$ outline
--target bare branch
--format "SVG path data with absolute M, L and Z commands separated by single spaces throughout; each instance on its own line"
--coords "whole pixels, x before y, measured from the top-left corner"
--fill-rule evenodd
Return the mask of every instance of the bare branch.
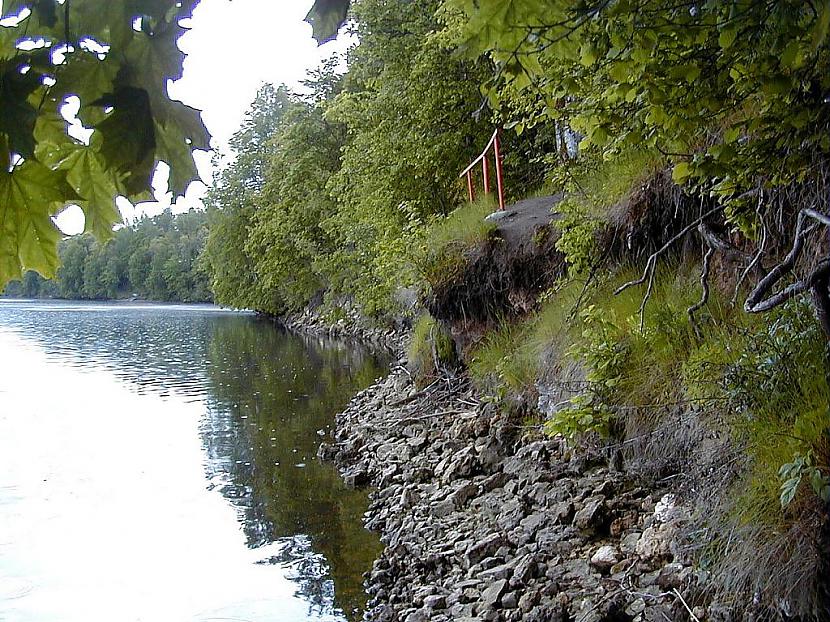
M 758 206 L 756 208 L 756 213 L 761 224 L 762 230 L 762 235 L 760 244 L 752 260 L 747 266 L 740 276 L 736 283 L 732 299 L 732 305 L 736 303 L 741 287 L 746 278 L 749 274 L 758 264 L 765 250 L 767 240 L 768 230 L 764 217 L 761 211 L 761 203 L 762 197 L 759 196 Z
M 708 280 L 709 276 L 711 260 L 716 250 L 714 247 L 710 246 L 704 256 L 700 280 L 702 288 L 701 298 L 698 302 L 688 308 L 687 312 L 690 322 L 698 335 L 700 336 L 697 324 L 695 320 L 694 315 L 697 311 L 707 304 L 710 292 Z
M 739 249 L 732 244 L 720 238 L 711 228 L 706 222 L 701 222 L 698 226 L 698 231 L 711 249 L 716 250 L 733 259 L 743 260 L 747 260 L 751 259 L 751 255 Z

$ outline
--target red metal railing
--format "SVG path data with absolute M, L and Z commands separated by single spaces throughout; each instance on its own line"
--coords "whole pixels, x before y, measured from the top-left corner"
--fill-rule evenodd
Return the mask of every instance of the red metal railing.
M 504 195 L 503 172 L 500 145 L 500 130 L 496 129 L 486 147 L 480 156 L 473 161 L 459 176 L 459 178 L 466 176 L 469 198 L 472 203 L 475 199 L 475 191 L 473 175 L 473 170 L 478 163 L 482 162 L 483 181 L 485 194 L 490 193 L 490 164 L 488 158 L 488 154 L 492 147 L 494 155 L 496 174 L 496 181 L 499 207 L 500 211 L 505 209 Z

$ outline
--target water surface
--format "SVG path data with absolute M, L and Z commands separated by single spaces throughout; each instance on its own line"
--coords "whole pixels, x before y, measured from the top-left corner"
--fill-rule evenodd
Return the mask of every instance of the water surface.
M 205 306 L 0 301 L 0 620 L 7 622 L 187 621 L 314 622 L 353 619 L 364 601 L 360 578 L 378 552 L 379 542 L 360 526 L 366 496 L 345 489 L 335 471 L 314 458 L 320 435 L 332 425 L 334 415 L 352 395 L 384 372 L 384 362 L 355 346 L 288 335 L 264 319 Z

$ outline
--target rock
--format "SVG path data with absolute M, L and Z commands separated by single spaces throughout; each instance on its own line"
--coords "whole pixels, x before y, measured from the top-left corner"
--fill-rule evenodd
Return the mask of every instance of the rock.
M 527 554 L 521 558 L 516 565 L 513 574 L 513 579 L 522 584 L 526 584 L 532 577 L 536 568 L 536 563 L 532 555 Z
M 486 557 L 492 556 L 504 543 L 504 538 L 499 534 L 491 534 L 469 548 L 464 556 L 465 565 L 468 569 L 472 566 L 478 563 Z
M 424 609 L 418 609 L 409 614 L 405 619 L 405 622 L 429 622 L 430 612 Z
M 432 595 L 426 596 L 423 600 L 424 608 L 431 610 L 441 610 L 447 608 L 447 601 L 445 595 Z
M 604 497 L 596 496 L 588 499 L 580 510 L 574 515 L 573 524 L 578 528 L 584 530 L 597 530 L 601 525 L 604 519 L 606 507 Z
M 486 580 L 493 580 L 508 579 L 514 574 L 514 568 L 511 562 L 498 565 L 480 572 L 479 576 Z
M 661 568 L 657 577 L 657 583 L 662 589 L 667 590 L 675 588 L 680 588 L 692 572 L 691 568 L 685 567 L 679 563 L 670 563 Z
M 641 535 L 636 545 L 635 552 L 642 560 L 657 560 L 665 557 L 670 554 L 670 544 L 669 539 L 672 534 L 658 527 L 648 527 Z
M 646 606 L 645 600 L 642 598 L 638 598 L 627 606 L 625 610 L 625 613 L 634 618 L 645 610 Z
M 485 610 L 495 608 L 499 603 L 502 596 L 505 592 L 508 586 L 508 581 L 503 579 L 494 582 L 486 589 L 482 592 L 481 597 L 482 606 Z
M 518 603 L 518 608 L 524 613 L 531 611 L 535 605 L 539 603 L 541 597 L 538 591 L 529 591 L 522 595 Z
M 456 503 L 451 499 L 445 499 L 433 503 L 430 507 L 430 511 L 432 515 L 438 518 L 442 518 L 451 514 L 456 510 Z
M 631 555 L 636 553 L 636 548 L 642 534 L 639 532 L 632 532 L 623 537 L 620 542 L 620 550 L 625 555 Z
M 619 551 L 614 546 L 606 545 L 596 550 L 594 554 L 591 556 L 590 563 L 601 570 L 606 571 L 616 564 L 621 559 Z
M 455 505 L 455 507 L 460 509 L 466 505 L 469 500 L 475 498 L 479 492 L 479 486 L 475 484 L 469 483 L 462 486 L 451 495 L 451 499 Z
M 518 606 L 518 596 L 516 592 L 506 592 L 501 598 L 501 604 L 504 609 L 516 609 Z
M 367 471 L 364 469 L 357 468 L 347 472 L 342 476 L 347 487 L 354 489 L 368 485 L 370 483 L 371 479 Z

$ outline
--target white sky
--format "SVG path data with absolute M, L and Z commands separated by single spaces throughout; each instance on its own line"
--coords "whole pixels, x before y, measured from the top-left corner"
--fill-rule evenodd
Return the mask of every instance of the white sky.
M 171 86 L 170 96 L 203 111 L 203 120 L 213 137 L 212 146 L 221 151 L 226 150 L 227 141 L 239 127 L 258 89 L 264 83 L 285 84 L 296 89 L 308 70 L 314 68 L 321 60 L 346 49 L 348 42 L 342 38 L 318 48 L 311 35 L 312 29 L 303 20 L 314 0 L 202 0 L 194 12 L 192 20 L 185 23 L 191 29 L 179 40 L 179 47 L 188 55 L 185 61 L 183 78 Z M 166 176 L 163 172 L 154 179 L 157 203 L 144 203 L 134 207 L 125 200 L 118 200 L 124 218 L 132 219 L 145 213 L 152 215 L 161 212 L 173 199 L 166 191 Z M 174 204 L 173 209 L 177 212 L 200 206 L 206 187 L 204 183 L 192 183 L 185 196 Z M 69 208 L 58 217 L 57 223 L 65 233 L 76 233 L 83 229 L 83 217 L 79 208 Z M 203 181 L 211 183 L 211 153 L 197 153 L 197 162 Z

